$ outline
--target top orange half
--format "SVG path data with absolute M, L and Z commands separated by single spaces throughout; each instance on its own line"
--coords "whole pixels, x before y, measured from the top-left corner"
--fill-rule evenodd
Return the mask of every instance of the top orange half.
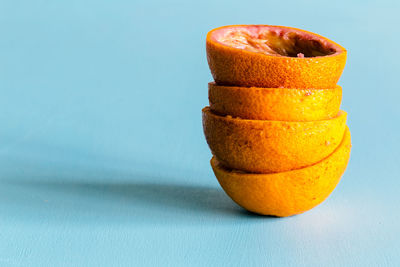
M 206 39 L 207 58 L 211 72 L 217 84 L 249 87 L 286 88 L 331 88 L 335 86 L 341 75 L 345 65 L 347 52 L 342 46 L 328 39 L 317 34 L 299 29 L 281 26 L 259 25 L 232 25 L 217 28 L 209 32 Z

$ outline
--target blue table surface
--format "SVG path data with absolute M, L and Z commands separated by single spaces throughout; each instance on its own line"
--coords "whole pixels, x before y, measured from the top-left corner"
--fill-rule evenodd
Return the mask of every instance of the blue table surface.
M 323 1 L 313 0 L 291 1 L 211 1 L 161 1 L 87 0 L 53 1 L 1 0 L 0 8 L 0 266 L 400 266 L 400 260 L 400 176 L 400 151 L 399 20 L 400 5 L 399 1 Z M 342 108 L 349 113 L 348 124 L 352 132 L 353 148 L 349 166 L 338 187 L 323 204 L 304 214 L 287 218 L 273 218 L 252 215 L 234 204 L 220 188 L 209 165 L 210 153 L 202 132 L 201 109 L 208 104 L 207 83 L 212 80 L 205 57 L 205 35 L 210 29 L 227 24 L 267 24 L 292 26 L 316 32 L 334 40 L 348 49 L 347 65 L 339 84 L 344 86 Z

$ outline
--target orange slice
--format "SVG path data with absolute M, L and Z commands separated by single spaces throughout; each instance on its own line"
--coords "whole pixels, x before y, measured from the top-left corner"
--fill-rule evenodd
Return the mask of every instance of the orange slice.
M 326 199 L 334 189 L 338 183 L 347 166 L 350 154 L 351 146 L 351 139 L 350 132 L 347 127 L 343 140 L 338 148 L 327 158 L 311 166 L 300 169 L 287 172 L 268 174 L 249 174 L 228 169 L 222 166 L 215 157 L 212 158 L 211 163 L 214 173 L 225 192 L 239 205 L 248 210 L 259 214 L 283 217 L 301 213 L 310 209 L 316 206 Z
M 346 62 L 346 50 L 341 46 L 326 38 L 314 33 L 299 29 L 280 26 L 258 25 L 232 25 L 214 29 L 207 34 L 206 41 L 207 58 L 211 72 L 217 84 L 222 85 L 233 85 L 237 86 L 275 88 L 279 87 L 290 88 L 333 88 L 340 78 Z
M 220 116 L 212 113 L 209 107 L 203 108 L 203 128 L 207 142 L 212 152 L 223 165 L 230 168 L 248 172 L 261 173 L 281 172 L 301 168 L 315 163 L 326 157 L 334 151 L 341 142 L 345 129 L 347 113 L 341 110 L 336 117 L 326 120 L 303 122 L 270 121 L 262 120 L 249 120 Z
M 331 89 L 299 89 L 277 88 L 244 87 L 228 86 L 219 86 L 214 83 L 209 83 L 209 96 L 210 108 L 214 113 L 222 115 L 229 115 L 246 119 L 263 120 L 302 121 L 310 121 L 327 119 L 335 117 L 339 111 L 342 95 L 342 87 L 336 86 Z

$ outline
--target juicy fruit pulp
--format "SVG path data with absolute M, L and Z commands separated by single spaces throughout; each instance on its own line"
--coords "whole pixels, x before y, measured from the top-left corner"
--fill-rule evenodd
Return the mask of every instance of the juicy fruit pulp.
M 262 53 L 267 55 L 296 57 L 313 57 L 330 55 L 336 53 L 338 48 L 320 38 L 310 35 L 302 33 L 301 34 L 295 30 L 283 28 L 267 27 L 247 27 L 239 28 L 229 28 L 216 35 L 215 38 L 219 43 L 232 47 L 258 53 Z

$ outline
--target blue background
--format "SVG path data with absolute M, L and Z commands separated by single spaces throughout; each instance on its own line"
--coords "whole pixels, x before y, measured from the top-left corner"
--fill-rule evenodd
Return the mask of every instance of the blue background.
M 400 264 L 399 196 L 400 188 L 399 100 L 400 96 L 399 80 L 400 6 L 399 1 L 323 1 L 315 0 L 291 1 L 251 0 L 251 5 L 243 1 L 103 1 L 45 1 L 2 1 L 0 9 L 0 266 L 326 266 L 394 266 Z M 221 190 L 209 166 L 210 153 L 202 133 L 201 108 L 207 105 L 207 83 L 212 80 L 205 57 L 205 35 L 212 28 L 229 24 L 267 24 L 292 26 L 316 32 L 334 40 L 348 49 L 348 62 L 340 82 L 344 91 L 342 108 L 349 113 L 348 123 L 352 132 L 353 146 L 351 161 L 342 181 L 327 201 L 303 215 L 280 219 L 251 215 L 234 204 Z

